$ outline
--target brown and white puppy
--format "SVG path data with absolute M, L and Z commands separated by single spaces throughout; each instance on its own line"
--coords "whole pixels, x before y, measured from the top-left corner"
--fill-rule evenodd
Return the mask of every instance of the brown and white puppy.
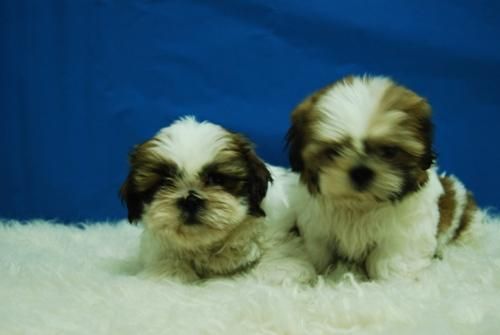
M 481 220 L 481 213 L 477 210 L 472 196 L 456 178 L 436 174 L 432 144 L 431 108 L 426 100 L 415 93 L 385 77 L 351 76 L 342 79 L 312 94 L 297 106 L 292 115 L 292 125 L 288 133 L 289 156 L 293 171 L 299 172 L 303 188 L 297 192 L 298 225 L 305 238 L 306 247 L 318 271 L 324 271 L 338 260 L 345 260 L 364 265 L 370 278 L 387 278 L 395 276 L 412 276 L 430 264 L 431 260 L 447 243 L 464 237 L 472 225 Z
M 266 214 L 261 205 L 272 179 L 270 169 L 257 157 L 250 142 L 241 135 L 230 132 L 219 126 L 208 122 L 199 122 L 191 117 L 186 117 L 161 130 L 151 139 L 136 147 L 130 155 L 130 172 L 120 192 L 128 208 L 128 217 L 131 222 L 141 221 L 144 225 L 139 256 L 143 272 L 163 275 L 189 281 L 217 276 L 226 276 L 245 272 L 261 262 L 262 268 L 271 269 L 271 258 L 290 264 L 292 268 L 298 269 L 298 277 L 308 281 L 305 277 L 314 275 L 314 268 L 304 260 L 295 261 L 290 255 L 299 253 L 300 244 L 288 235 L 287 226 L 281 232 L 278 225 L 288 226 L 290 219 L 282 215 L 283 220 L 269 223 L 273 228 L 266 230 L 263 224 Z M 273 273 L 268 275 L 276 281 L 285 281 L 286 277 L 278 279 Z M 270 256 L 269 260 L 261 260 L 264 253 Z M 273 201 L 275 205 L 265 209 L 270 210 L 281 201 Z M 304 272 L 299 265 L 306 266 Z M 282 244 L 276 243 L 281 238 Z

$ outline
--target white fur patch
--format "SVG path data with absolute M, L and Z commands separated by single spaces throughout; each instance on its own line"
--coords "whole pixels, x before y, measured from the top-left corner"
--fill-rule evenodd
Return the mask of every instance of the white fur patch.
M 361 138 L 365 135 L 372 119 L 378 110 L 379 104 L 387 88 L 391 85 L 391 81 L 387 78 L 383 77 L 376 77 L 372 78 L 362 77 L 354 77 L 352 83 L 335 85 L 322 95 L 317 104 L 316 107 L 323 117 L 324 122 L 320 122 L 315 130 L 319 137 L 328 141 L 334 140 L 338 141 L 342 140 L 346 135 L 355 138 L 353 139 Z
M 161 141 L 161 145 L 156 148 L 162 156 L 172 159 L 177 165 L 181 167 L 191 176 L 196 174 L 206 164 L 212 162 L 217 153 L 222 149 L 226 147 L 228 140 L 226 131 L 219 126 L 208 122 L 197 122 L 194 117 L 184 117 L 158 132 L 156 138 Z
M 198 286 L 166 281 L 149 280 L 127 274 L 127 260 L 138 252 L 140 229 L 123 222 L 113 225 L 103 223 L 89 226 L 86 230 L 51 224 L 45 221 L 33 221 L 26 226 L 10 220 L 10 225 L 0 225 L 0 334 L 136 335 L 163 334 L 287 334 L 292 335 L 315 334 L 496 334 L 500 326 L 500 242 L 500 221 L 482 226 L 481 242 L 467 246 L 452 246 L 445 252 L 443 261 L 435 260 L 430 268 L 422 272 L 417 281 L 395 280 L 388 282 L 360 282 L 351 274 L 341 273 L 339 281 L 323 280 L 313 288 L 292 285 L 283 287 L 271 286 L 250 278 L 217 279 Z

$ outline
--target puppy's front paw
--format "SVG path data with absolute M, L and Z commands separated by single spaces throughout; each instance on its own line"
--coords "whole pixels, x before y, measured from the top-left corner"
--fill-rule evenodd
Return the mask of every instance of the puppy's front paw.
M 419 272 L 430 264 L 430 259 L 420 258 L 413 258 L 405 257 L 402 255 L 393 255 L 384 257 L 376 252 L 373 252 L 367 259 L 365 264 L 367 273 L 370 279 L 382 279 L 384 280 L 394 278 L 415 278 L 418 273 Z
M 339 282 L 347 278 L 352 278 L 358 281 L 363 281 L 367 279 L 367 275 L 365 269 L 357 263 L 340 261 L 336 261 L 334 264 L 330 265 L 325 273 L 324 272 L 324 276 L 328 281 L 335 282 Z
M 192 283 L 200 280 L 200 278 L 196 272 L 192 268 L 187 265 L 183 264 L 175 264 L 168 262 L 158 262 L 153 264 L 149 264 L 141 271 L 140 275 L 151 278 L 160 279 L 167 279 L 177 281 L 183 283 Z
M 273 285 L 302 284 L 314 284 L 317 280 L 317 275 L 313 266 L 308 263 L 293 259 L 289 259 L 287 260 L 278 260 L 275 262 L 262 262 L 258 264 L 251 274 L 259 280 Z

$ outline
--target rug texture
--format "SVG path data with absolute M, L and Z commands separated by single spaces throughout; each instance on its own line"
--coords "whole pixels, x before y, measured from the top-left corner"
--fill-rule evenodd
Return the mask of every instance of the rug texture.
M 321 278 L 315 287 L 304 287 L 291 285 L 271 286 L 247 278 L 213 280 L 199 285 L 185 285 L 165 280 L 158 281 L 136 277 L 127 273 L 128 260 L 137 253 L 140 229 L 122 222 L 85 225 L 84 229 L 53 224 L 45 221 L 33 221 L 26 224 L 4 220 L 0 225 L 0 334 L 10 335 L 21 334 L 156 334 L 309 334 L 500 334 L 500 222 L 492 222 L 483 226 L 478 242 L 469 246 L 456 246 L 448 248 L 442 260 L 437 260 L 415 280 L 396 280 L 385 282 L 360 281 L 349 272 L 330 278 Z

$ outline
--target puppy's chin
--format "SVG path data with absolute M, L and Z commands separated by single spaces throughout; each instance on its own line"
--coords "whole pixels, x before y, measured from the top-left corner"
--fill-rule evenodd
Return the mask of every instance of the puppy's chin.
M 249 208 L 243 201 L 228 195 L 223 191 L 206 199 L 206 206 L 197 213 L 193 215 L 188 215 L 181 211 L 176 204 L 176 198 L 172 197 L 159 195 L 145 210 L 144 219 L 144 225 L 148 229 L 158 238 L 175 247 L 180 249 L 193 250 L 209 248 L 213 245 L 223 243 L 233 231 L 242 225 L 250 223 L 257 219 L 247 214 Z

